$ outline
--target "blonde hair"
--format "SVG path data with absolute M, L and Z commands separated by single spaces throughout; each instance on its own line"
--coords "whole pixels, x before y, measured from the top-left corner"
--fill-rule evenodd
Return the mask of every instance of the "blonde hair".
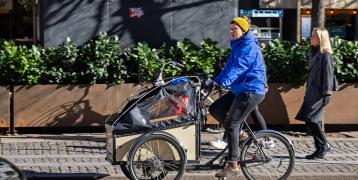
M 319 39 L 320 45 L 320 49 L 321 53 L 327 52 L 331 54 L 333 54 L 333 52 L 330 41 L 328 31 L 323 27 L 316 27 L 318 28 L 314 28 L 313 31 L 315 31 Z

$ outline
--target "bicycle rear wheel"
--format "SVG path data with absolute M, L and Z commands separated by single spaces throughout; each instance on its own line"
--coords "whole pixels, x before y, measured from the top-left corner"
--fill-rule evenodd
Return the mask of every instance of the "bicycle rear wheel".
M 291 143 L 282 135 L 278 133 L 272 132 L 259 132 L 255 134 L 257 141 L 252 138 L 246 142 L 243 146 L 242 151 L 240 157 L 241 168 L 246 178 L 251 180 L 256 179 L 287 179 L 291 173 L 294 167 L 295 159 L 294 149 Z
M 184 173 L 186 164 L 186 158 L 184 150 L 175 140 L 166 136 L 162 135 L 154 134 L 156 135 L 151 135 L 145 138 L 133 147 L 133 152 L 130 153 L 128 161 L 129 165 L 128 167 L 131 179 L 136 180 L 138 179 L 143 180 L 170 179 L 179 180 Z

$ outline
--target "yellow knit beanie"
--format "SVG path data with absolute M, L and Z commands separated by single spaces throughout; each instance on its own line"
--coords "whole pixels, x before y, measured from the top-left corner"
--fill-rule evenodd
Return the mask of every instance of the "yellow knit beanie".
M 241 17 L 236 17 L 232 19 L 230 23 L 234 23 L 238 25 L 242 30 L 245 33 L 249 30 L 250 26 L 248 20 L 249 19 L 245 16 Z

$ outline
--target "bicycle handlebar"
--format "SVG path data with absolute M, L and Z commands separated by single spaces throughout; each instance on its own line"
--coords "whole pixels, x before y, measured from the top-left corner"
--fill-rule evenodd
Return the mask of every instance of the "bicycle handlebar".
M 201 89 L 201 93 L 203 93 L 204 97 L 202 99 L 203 102 L 209 97 L 215 88 L 215 86 L 214 85 L 210 86 L 205 85 L 206 88 L 204 88 L 206 91 L 205 93 L 203 90 L 203 89 L 202 87 Z M 203 88 L 203 84 L 202 86 Z
M 173 66 L 174 67 L 180 68 L 184 68 L 184 65 L 180 63 L 173 61 L 169 61 L 168 64 Z
M 164 62 L 166 61 L 161 61 L 159 57 L 155 52 L 154 55 L 155 56 L 157 60 L 161 62 L 161 66 L 160 71 L 157 78 L 154 83 L 156 86 L 163 85 L 164 85 L 165 81 L 164 83 L 163 76 L 163 72 L 166 65 L 169 65 L 175 68 L 184 68 L 184 65 L 174 61 Z

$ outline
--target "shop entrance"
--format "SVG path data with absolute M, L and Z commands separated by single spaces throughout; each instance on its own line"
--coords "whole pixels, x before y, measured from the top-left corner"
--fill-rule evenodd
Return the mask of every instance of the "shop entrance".
M 330 37 L 335 37 L 337 36 L 343 39 L 350 40 L 358 40 L 358 10 L 356 9 L 326 9 L 325 14 L 326 14 L 325 25 L 330 34 Z M 302 38 L 306 38 L 310 36 L 311 24 L 311 14 L 310 16 L 311 10 L 309 9 L 302 9 L 301 12 L 302 15 L 301 20 L 301 26 Z

